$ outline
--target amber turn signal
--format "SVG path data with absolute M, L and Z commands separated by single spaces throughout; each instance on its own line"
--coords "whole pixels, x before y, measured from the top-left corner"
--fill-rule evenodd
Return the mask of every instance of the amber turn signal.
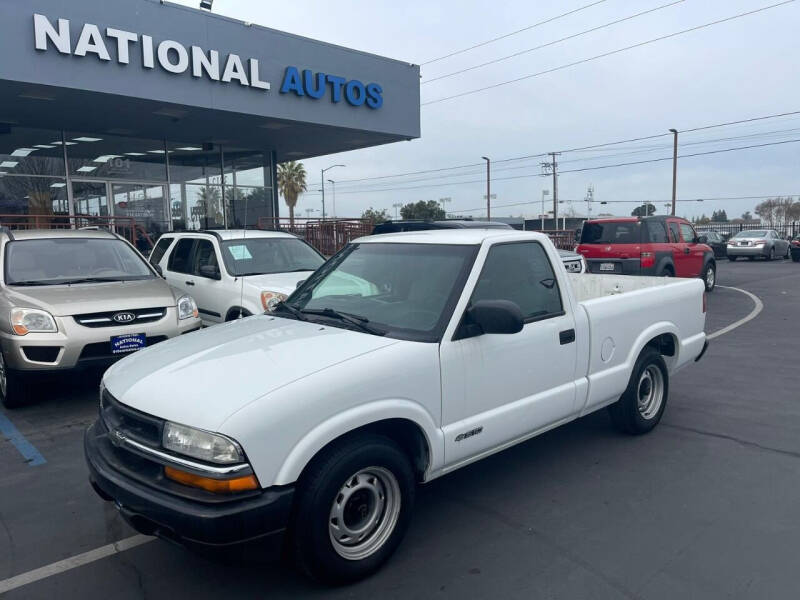
M 168 466 L 164 466 L 164 473 L 166 477 L 181 484 L 206 490 L 213 493 L 233 493 L 259 489 L 259 484 L 257 478 L 253 474 L 242 477 L 230 479 L 214 479 L 182 471 Z

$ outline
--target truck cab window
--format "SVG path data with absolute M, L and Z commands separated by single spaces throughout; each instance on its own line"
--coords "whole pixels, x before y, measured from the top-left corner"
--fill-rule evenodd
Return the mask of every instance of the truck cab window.
M 471 300 L 472 304 L 481 300 L 508 300 L 518 304 L 527 322 L 563 314 L 563 308 L 558 283 L 551 265 L 542 246 L 534 241 L 496 245 L 490 250 Z

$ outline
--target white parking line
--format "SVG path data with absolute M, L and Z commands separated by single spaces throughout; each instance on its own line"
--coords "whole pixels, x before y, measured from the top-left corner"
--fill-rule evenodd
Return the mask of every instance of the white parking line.
M 0 581 L 0 595 L 12 590 L 49 577 L 53 576 L 138 546 L 153 540 L 157 538 L 143 535 L 136 535 L 89 551 L 4 580 Z
M 757 296 L 746 290 L 728 286 L 717 286 L 717 287 L 734 290 L 746 295 L 754 302 L 755 306 L 753 310 L 745 317 L 707 336 L 707 340 L 712 340 L 727 333 L 756 318 L 763 309 L 763 302 Z

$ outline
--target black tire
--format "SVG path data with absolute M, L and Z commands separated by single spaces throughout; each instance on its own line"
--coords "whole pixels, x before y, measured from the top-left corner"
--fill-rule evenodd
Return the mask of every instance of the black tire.
M 313 461 L 303 475 L 297 490 L 295 509 L 291 526 L 291 548 L 298 567 L 309 576 L 324 583 L 341 584 L 361 579 L 377 571 L 397 548 L 405 534 L 409 524 L 413 507 L 416 483 L 413 471 L 407 456 L 395 442 L 388 438 L 373 434 L 362 434 L 343 439 Z M 335 543 L 332 538 L 338 519 L 331 516 L 335 510 L 335 500 L 342 504 L 342 523 L 346 523 L 348 517 L 364 520 L 364 514 L 375 511 L 377 522 L 364 540 L 350 546 Z M 352 493 L 349 499 L 342 500 L 344 488 L 352 486 L 352 481 L 361 481 L 355 487 L 366 484 L 366 491 Z M 359 548 L 370 551 L 362 557 L 352 556 L 346 559 L 342 553 L 357 552 Z M 375 498 L 381 494 L 380 490 L 384 491 L 383 508 L 376 510 Z M 379 479 L 386 478 L 387 472 L 395 481 Z M 370 490 L 377 490 L 378 494 L 370 494 Z M 370 487 L 370 476 L 374 480 Z M 396 499 L 396 505 L 389 498 Z
M 800 262 L 800 254 L 796 254 L 798 255 L 792 255 L 792 261 L 795 262 Z
M 738 257 L 736 256 L 730 256 L 729 254 L 728 259 L 730 262 L 734 262 L 736 261 Z
M 673 277 L 675 276 L 674 272 L 672 268 L 668 266 L 663 269 L 662 270 L 658 276 L 661 277 Z
M 660 422 L 668 400 L 669 384 L 668 372 L 663 358 L 657 350 L 651 347 L 646 347 L 639 356 L 635 364 L 627 389 L 616 403 L 609 406 L 609 413 L 614 424 L 620 431 L 633 435 L 639 435 L 649 432 Z M 645 385 L 645 372 L 651 377 L 651 385 L 655 386 L 655 382 L 652 378 L 654 374 L 650 369 L 655 369 L 660 372 L 661 399 L 657 407 L 648 405 L 652 412 L 640 408 L 640 395 L 644 391 L 642 386 Z
M 702 278 L 705 284 L 705 288 L 707 292 L 713 292 L 715 288 L 716 284 L 716 269 L 715 264 L 709 263 L 705 268 L 702 275 Z
M 773 261 L 775 257 L 775 252 L 774 245 L 770 250 L 768 255 L 766 258 L 767 261 Z
M 753 256 L 749 256 L 748 259 L 750 261 L 754 261 L 755 259 L 755 257 Z
M 19 372 L 7 368 L 4 356 L 0 352 L 0 400 L 5 408 L 12 409 L 21 407 L 27 404 L 29 399 L 28 386 Z M 6 383 L 1 383 L 4 378 Z

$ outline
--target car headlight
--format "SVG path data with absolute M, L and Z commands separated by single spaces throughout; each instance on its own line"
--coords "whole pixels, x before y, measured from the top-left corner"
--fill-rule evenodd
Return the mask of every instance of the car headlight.
M 223 464 L 232 464 L 244 462 L 244 454 L 239 445 L 235 442 L 224 436 L 166 421 L 162 437 L 162 446 L 166 449 L 182 455 L 188 456 L 208 462 Z
M 198 317 L 199 312 L 195 301 L 190 295 L 183 295 L 177 302 L 179 320 L 181 320 L 194 317 L 194 318 Z
M 287 295 L 282 293 L 271 291 L 261 291 L 261 301 L 263 308 L 267 311 L 271 311 L 281 302 L 285 301 L 288 297 Z
M 16 335 L 23 336 L 29 333 L 58 332 L 54 317 L 49 313 L 43 310 L 28 308 L 15 308 L 11 310 L 10 317 L 11 325 L 13 330 Z

